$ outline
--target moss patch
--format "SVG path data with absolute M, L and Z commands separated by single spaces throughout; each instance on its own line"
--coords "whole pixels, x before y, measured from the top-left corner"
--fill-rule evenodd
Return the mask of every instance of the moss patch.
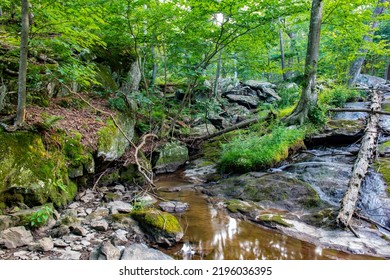
M 386 192 L 390 198 L 390 158 L 380 158 L 375 162 L 374 166 L 377 172 L 381 174 L 382 174 L 384 180 L 387 186 Z
M 241 212 L 242 213 L 247 213 L 251 212 L 256 209 L 259 209 L 256 206 L 248 202 L 243 201 L 235 199 L 233 199 L 225 202 L 227 208 L 230 212 L 235 213 Z
M 0 133 L 0 153 L 2 156 L 0 159 L 0 202 L 4 203 L 9 207 L 19 202 L 24 203 L 31 207 L 44 204 L 48 202 L 53 202 L 55 206 L 63 206 L 76 195 L 77 187 L 73 182 L 69 180 L 65 158 L 60 151 L 47 151 L 40 136 L 30 132 Z
M 257 219 L 258 221 L 267 223 L 273 225 L 271 224 L 276 224 L 281 225 L 285 227 L 292 227 L 293 225 L 288 223 L 283 219 L 281 215 L 277 214 L 262 214 L 257 217 Z
M 179 233 L 183 231 L 176 217 L 169 213 L 160 211 L 155 209 L 150 209 L 146 210 L 135 211 L 130 214 L 134 219 L 140 223 L 142 227 L 149 229 L 154 228 L 155 230 L 159 230 L 174 234 Z

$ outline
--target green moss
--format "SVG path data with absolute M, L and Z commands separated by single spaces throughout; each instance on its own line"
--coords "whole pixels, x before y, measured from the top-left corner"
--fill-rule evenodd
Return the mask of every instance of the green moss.
M 115 193 L 109 192 L 107 193 L 105 193 L 104 198 L 105 201 L 107 202 L 116 201 L 114 200 L 119 200 L 121 196 Z
M 382 174 L 384 180 L 387 186 L 386 192 L 387 192 L 388 197 L 390 197 L 390 158 L 380 158 L 375 162 L 374 167 L 378 173 Z
M 144 227 L 149 228 L 153 228 L 156 230 L 160 230 L 170 234 L 170 233 L 174 234 L 179 233 L 183 231 L 176 217 L 171 214 L 154 209 L 149 209 L 147 210 L 135 211 L 131 213 L 131 216 L 137 221 Z
M 60 151 L 50 151 L 46 150 L 41 137 L 37 134 L 29 132 L 3 133 L 0 132 L 0 152 L 3 156 L 0 160 L 0 201 L 10 206 L 18 202 L 22 202 L 31 207 L 49 202 L 53 202 L 57 206 L 63 206 L 74 197 L 77 187 L 69 180 L 68 176 L 65 158 Z
M 241 212 L 242 213 L 248 213 L 258 208 L 254 205 L 251 204 L 251 203 L 235 199 L 233 199 L 225 202 L 227 208 L 230 212 L 235 213 Z
M 259 221 L 271 224 L 272 225 L 273 223 L 284 226 L 285 227 L 292 227 L 293 225 L 288 223 L 283 219 L 281 215 L 277 214 L 263 214 L 257 217 L 258 222 Z
M 384 234 L 381 236 L 382 238 L 383 239 L 390 243 L 390 238 L 386 235 Z

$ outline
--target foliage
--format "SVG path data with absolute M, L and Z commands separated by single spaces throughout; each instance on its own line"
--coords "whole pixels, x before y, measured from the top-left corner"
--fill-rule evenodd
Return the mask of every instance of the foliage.
M 325 104 L 329 106 L 334 107 L 340 108 L 343 107 L 346 102 L 358 101 L 364 97 L 364 92 L 362 91 L 355 90 L 346 88 L 345 86 L 336 85 L 335 87 L 325 89 L 320 95 L 319 97 L 319 101 L 321 104 Z
M 291 149 L 294 150 L 303 146 L 303 140 L 305 136 L 305 132 L 303 129 L 295 128 L 290 129 L 285 127 L 277 126 L 271 133 L 264 136 L 249 135 L 244 138 L 242 137 L 238 137 L 234 139 L 229 143 L 224 145 L 222 155 L 220 160 L 218 163 L 219 169 L 224 172 L 235 172 L 239 173 L 257 170 L 274 166 L 281 161 L 287 158 Z
M 31 219 L 30 224 L 33 227 L 40 227 L 46 224 L 49 218 L 52 217 L 53 212 L 53 208 L 47 205 L 45 205 L 33 214 L 30 219 Z

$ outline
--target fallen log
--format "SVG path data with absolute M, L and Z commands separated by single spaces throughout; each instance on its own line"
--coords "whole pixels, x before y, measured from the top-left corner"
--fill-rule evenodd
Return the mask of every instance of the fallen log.
M 365 134 L 362 140 L 360 149 L 357 158 L 353 167 L 352 174 L 348 184 L 348 188 L 342 200 L 337 218 L 337 223 L 342 226 L 349 228 L 353 231 L 350 223 L 355 210 L 356 201 L 357 201 L 361 184 L 364 179 L 371 161 L 374 155 L 376 141 L 378 134 L 378 126 L 379 118 L 378 114 L 374 113 L 369 115 L 367 125 L 365 130 Z M 379 93 L 375 90 L 371 90 L 371 104 L 370 111 L 380 111 L 381 107 Z
M 203 141 L 208 140 L 213 138 L 227 133 L 235 130 L 245 128 L 257 122 L 264 121 L 271 118 L 274 114 L 273 112 L 269 112 L 266 116 L 253 118 L 252 119 L 246 120 L 226 128 L 222 130 L 220 130 L 214 133 L 209 134 L 192 139 L 193 142 L 199 141 Z
M 388 112 L 377 110 L 366 109 L 352 108 L 332 108 L 327 110 L 334 112 L 362 112 L 376 114 L 386 115 L 390 115 L 390 112 Z

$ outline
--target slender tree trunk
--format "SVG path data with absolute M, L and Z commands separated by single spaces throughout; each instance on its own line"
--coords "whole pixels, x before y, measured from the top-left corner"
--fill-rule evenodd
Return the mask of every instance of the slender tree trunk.
M 348 74 L 348 86 L 351 87 L 355 85 L 359 75 L 360 75 L 362 66 L 365 60 L 365 57 L 368 51 L 367 49 L 361 49 L 359 50 L 360 56 L 353 61 Z M 378 2 L 377 6 L 374 11 L 372 17 L 374 19 L 380 15 L 383 14 L 386 8 L 385 5 L 386 1 L 390 3 L 390 0 L 378 0 Z M 371 30 L 369 34 L 369 35 L 364 36 L 363 41 L 370 42 L 372 42 L 375 29 L 379 26 L 379 21 L 374 21 L 371 25 Z
M 15 126 L 19 126 L 23 125 L 25 121 L 26 105 L 26 90 L 27 68 L 28 41 L 29 27 L 29 4 L 28 0 L 21 0 L 22 10 L 22 29 L 21 33 L 20 54 L 19 70 L 18 83 L 18 98 L 17 113 L 15 122 Z
M 155 82 L 157 77 L 158 67 L 156 55 L 155 46 L 152 46 L 151 51 L 152 51 L 153 67 L 152 77 L 151 84 L 153 87 L 155 84 Z
M 217 66 L 215 79 L 213 93 L 214 96 L 217 96 L 218 87 L 220 75 L 221 70 L 222 56 L 222 48 L 219 52 L 219 54 L 217 62 Z
M 386 69 L 384 78 L 387 80 L 390 80 L 390 63 L 388 63 Z
M 302 124 L 306 121 L 308 114 L 310 108 L 316 106 L 317 101 L 316 82 L 316 75 L 318 63 L 319 51 L 320 35 L 322 18 L 323 0 L 313 0 L 312 3 L 310 23 L 310 27 L 308 37 L 308 42 L 304 75 L 303 87 L 300 100 L 297 106 L 291 115 L 286 118 L 286 122 L 290 124 L 298 123 Z
M 294 73 L 293 67 L 294 63 L 294 55 L 295 57 L 296 55 L 298 64 L 299 64 L 299 59 L 297 50 L 296 45 L 296 33 L 292 32 L 290 32 L 289 31 L 288 36 L 290 39 L 290 52 L 291 54 L 289 58 L 288 57 L 287 67 L 290 69 L 286 74 L 287 79 L 289 79 L 293 77 Z
M 284 82 L 285 80 L 286 82 L 287 78 L 285 71 L 285 53 L 284 46 L 283 33 L 282 29 L 279 29 L 280 48 L 281 56 L 281 60 L 282 76 Z

